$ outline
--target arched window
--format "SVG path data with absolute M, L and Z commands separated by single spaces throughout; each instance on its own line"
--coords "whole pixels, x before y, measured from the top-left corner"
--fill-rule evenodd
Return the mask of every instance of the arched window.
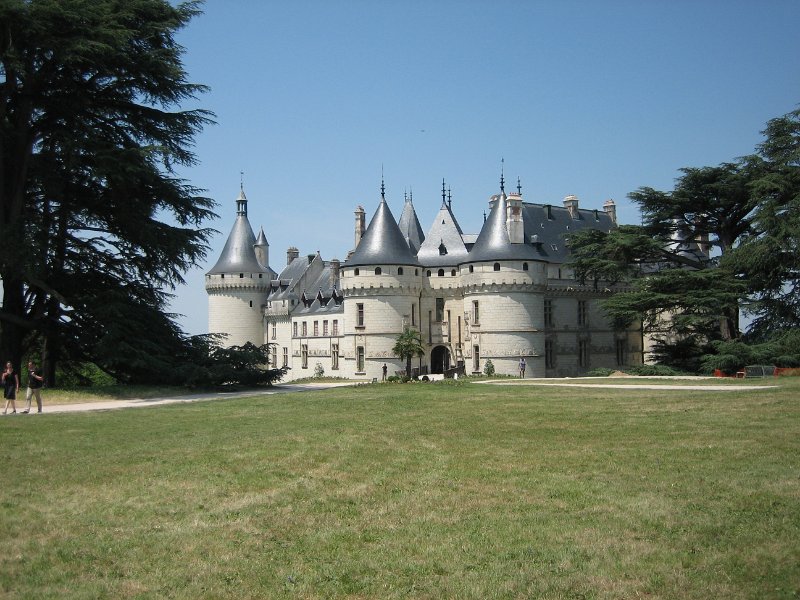
M 380 275 L 382 274 L 382 270 L 381 267 L 376 267 L 374 273 L 376 275 Z
M 403 275 L 403 269 L 402 267 L 398 267 L 398 270 L 397 274 L 399 275 Z
M 439 269 L 437 274 L 438 274 L 439 277 L 443 277 L 444 275 L 444 269 Z
M 500 271 L 500 264 L 498 263 L 494 263 L 493 270 L 496 271 Z
M 359 274 L 360 272 L 358 268 L 355 268 L 354 271 L 354 276 L 359 276 Z
M 524 262 L 522 266 L 523 267 L 523 271 L 528 271 L 529 269 L 528 263 L 526 262 Z

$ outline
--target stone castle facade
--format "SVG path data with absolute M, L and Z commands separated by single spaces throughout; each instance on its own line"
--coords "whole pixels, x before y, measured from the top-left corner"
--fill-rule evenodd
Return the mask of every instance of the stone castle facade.
M 219 260 L 204 278 L 209 300 L 209 332 L 227 334 L 227 345 L 270 343 L 272 365 L 290 367 L 286 380 L 312 376 L 321 367 L 326 375 L 368 380 L 380 379 L 386 363 L 389 375 L 405 370 L 405 362 L 391 353 L 399 334 L 408 326 L 420 332 L 426 355 L 412 361 L 416 373 L 451 373 L 459 367 L 468 374 L 483 372 L 489 359 L 499 374 L 517 375 L 520 358 L 525 357 L 528 377 L 578 376 L 598 367 L 617 368 L 642 362 L 642 339 L 640 331 L 615 331 L 600 309 L 599 301 L 613 293 L 612 289 L 578 284 L 567 264 L 569 233 L 590 227 L 607 231 L 617 226 L 614 201 L 606 201 L 601 211 L 581 209 L 576 196 L 567 196 L 561 205 L 525 203 L 520 192 L 506 194 L 502 177 L 500 193 L 490 197 L 489 210 L 479 234 L 464 234 L 442 187 L 442 205 L 426 235 L 422 231 L 411 198 L 406 198 L 400 219 L 396 221 L 386 201 L 383 185 L 378 207 L 367 227 L 362 206 L 355 211 L 355 245 L 344 261 L 323 259 L 319 254 L 300 255 L 296 247 L 288 248 L 285 265 L 277 272 L 270 267 L 269 246 L 262 228 L 256 238 L 247 217 L 247 199 L 242 189 L 237 200 L 237 217 Z

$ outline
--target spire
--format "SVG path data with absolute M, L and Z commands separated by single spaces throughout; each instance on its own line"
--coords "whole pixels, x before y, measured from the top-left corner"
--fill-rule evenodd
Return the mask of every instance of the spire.
M 243 189 L 243 171 L 240 171 L 240 191 L 238 196 L 236 200 L 237 208 L 237 215 L 247 216 L 247 199 Z

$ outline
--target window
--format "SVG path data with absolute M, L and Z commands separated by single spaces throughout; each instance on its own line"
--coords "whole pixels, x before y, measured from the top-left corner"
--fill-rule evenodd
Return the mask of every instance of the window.
M 382 274 L 382 270 L 381 267 L 376 267 L 374 271 L 375 276 L 376 275 L 380 275 Z
M 288 347 L 283 347 L 283 359 L 282 366 L 284 367 L 288 367 Z
M 586 369 L 589 365 L 589 340 L 579 340 L 578 345 L 578 358 L 579 366 Z
M 301 344 L 301 353 L 302 363 L 301 365 L 303 369 L 307 369 L 308 367 L 308 346 L 307 344 L 303 344 L 302 346 Z
M 297 322 L 294 322 L 293 325 L 293 337 L 298 337 L 298 326 Z
M 445 273 L 444 270 L 445 269 L 439 269 L 437 274 L 439 277 L 443 277 Z
M 435 322 L 442 322 L 444 319 L 444 298 L 435 298 Z
M 328 336 L 328 320 L 324 320 L 323 323 L 323 336 Z
M 332 323 L 332 335 L 334 336 L 338 336 L 338 320 L 334 319 Z
M 473 372 L 480 372 L 480 355 L 479 346 L 475 345 L 473 348 Z
M 551 369 L 555 367 L 554 344 L 552 339 L 546 339 L 545 342 L 545 364 L 546 368 Z
M 617 339 L 615 342 L 616 358 L 616 362 L 617 366 L 622 366 L 626 364 L 626 339 Z
M 331 350 L 332 370 L 339 370 L 339 344 L 332 344 Z
M 271 329 L 271 339 L 275 340 L 277 336 L 277 327 L 275 323 L 273 323 Z
M 316 319 L 313 323 L 313 335 L 316 337 L 320 336 L 319 335 L 319 323 Z
M 500 271 L 500 264 L 498 263 L 494 263 L 493 268 L 494 271 Z
M 365 350 L 363 346 L 358 346 L 356 354 L 357 358 L 357 372 L 361 373 L 365 373 Z
M 302 337 L 306 337 L 307 335 L 307 323 L 308 322 L 304 321 L 302 323 Z
M 356 327 L 365 327 L 364 307 L 364 303 L 357 303 L 357 318 Z
M 479 305 L 479 301 L 476 300 L 472 302 L 473 308 L 473 324 L 477 325 L 480 321 Z
M 578 321 L 578 325 L 583 326 L 587 325 L 587 304 L 585 300 L 578 300 L 578 313 L 577 317 Z
M 551 299 L 544 299 L 544 323 L 545 327 L 553 327 L 553 304 Z

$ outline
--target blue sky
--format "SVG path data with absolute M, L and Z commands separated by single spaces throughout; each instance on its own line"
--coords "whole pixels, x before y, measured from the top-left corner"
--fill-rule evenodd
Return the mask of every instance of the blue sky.
M 233 223 L 241 170 L 253 229 L 263 226 L 270 245 L 270 265 L 280 272 L 288 246 L 297 246 L 304 255 L 320 251 L 325 259 L 345 257 L 353 242 L 353 210 L 361 203 L 370 219 L 378 204 L 382 167 L 387 200 L 397 219 L 402 208 L 404 190 L 411 189 L 423 230 L 427 230 L 441 202 L 441 179 L 451 188 L 454 211 L 465 232 L 478 233 L 489 196 L 498 191 L 502 158 L 509 190 L 520 177 L 525 201 L 559 204 L 565 195 L 577 194 L 583 207 L 600 209 L 607 198 L 616 200 L 620 222 L 636 223 L 640 216 L 626 195 L 641 186 L 670 190 L 681 167 L 715 165 L 752 152 L 766 121 L 795 109 L 800 101 L 800 1 L 743 2 L 734 0 L 605 1 L 309 1 L 207 0 L 203 12 L 179 35 L 190 80 L 212 88 L 195 105 L 215 111 L 217 123 L 196 138 L 197 166 L 179 173 L 218 202 L 219 219 L 208 224 L 217 230 L 206 262 L 186 274 L 187 284 L 178 288 L 173 308 L 188 334 L 207 331 L 207 302 L 202 276 L 216 260 Z

